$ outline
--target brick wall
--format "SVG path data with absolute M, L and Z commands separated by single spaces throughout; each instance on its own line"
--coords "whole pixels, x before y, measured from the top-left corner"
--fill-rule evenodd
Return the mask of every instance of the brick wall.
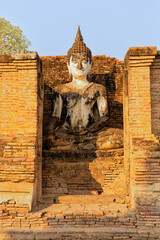
M 31 209 L 31 205 L 36 203 L 37 197 L 37 188 L 39 179 L 38 172 L 40 172 L 41 161 L 42 141 L 42 118 L 43 96 L 43 84 L 41 76 L 41 62 L 36 52 L 17 52 L 6 56 L 0 56 L 0 116 L 1 114 L 0 123 L 0 147 L 1 145 L 0 154 L 0 202 L 10 199 L 15 199 L 19 203 L 27 203 Z
M 158 188 L 160 181 L 160 171 L 159 158 L 160 160 L 159 142 L 156 137 L 159 136 L 159 126 L 158 122 L 159 116 L 159 109 L 158 107 L 160 103 L 159 92 L 158 85 L 159 87 L 159 58 L 156 47 L 146 47 L 142 48 L 130 48 L 125 58 L 124 87 L 124 109 L 125 155 L 125 166 L 127 179 L 128 189 L 133 206 L 136 203 L 143 206 L 150 205 L 159 206 L 159 197 Z
M 151 87 L 151 116 L 152 128 L 152 132 L 156 137 L 160 137 L 160 126 L 159 122 L 160 118 L 160 90 L 159 92 L 160 84 L 160 52 L 158 51 L 156 56 L 155 57 L 151 66 L 150 73 L 151 83 L 150 81 Z

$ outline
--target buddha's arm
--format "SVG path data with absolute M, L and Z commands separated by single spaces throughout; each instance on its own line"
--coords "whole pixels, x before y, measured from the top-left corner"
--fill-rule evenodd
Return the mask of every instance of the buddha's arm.
M 59 125 L 61 117 L 63 102 L 61 95 L 54 91 L 53 90 L 52 101 L 52 115 L 48 126 L 46 130 L 44 141 L 47 148 L 49 148 L 53 146 L 54 144 L 54 136 L 55 130 Z
M 63 101 L 61 95 L 55 91 L 53 91 L 52 98 L 52 114 L 49 126 L 48 127 L 49 131 L 48 133 L 49 135 L 54 133 L 55 128 L 57 127 L 61 118 L 62 109 L 63 105 Z
M 53 95 L 52 106 L 52 117 L 55 117 L 61 119 L 62 108 L 63 106 L 63 101 L 61 95 L 56 92 L 55 91 Z
M 107 89 L 104 88 L 100 89 L 99 94 L 99 96 L 97 102 L 99 113 L 100 117 L 107 116 L 108 118 L 108 104 L 106 90 Z

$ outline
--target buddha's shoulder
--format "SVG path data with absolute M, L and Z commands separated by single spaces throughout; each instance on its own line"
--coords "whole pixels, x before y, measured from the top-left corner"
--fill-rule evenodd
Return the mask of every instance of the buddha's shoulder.
M 107 89 L 102 85 L 97 83 L 93 83 L 92 86 L 93 87 L 97 89 L 97 88 L 102 89 Z
M 89 88 L 88 90 L 95 92 L 99 91 L 100 92 L 105 93 L 106 91 L 106 87 L 103 86 L 103 85 L 95 83 L 92 83 Z
M 70 88 L 70 84 L 68 83 L 64 84 L 61 84 L 55 87 L 54 86 L 54 91 L 55 91 L 60 94 L 61 94 L 68 91 Z
M 102 97 L 103 95 L 106 99 L 107 92 L 106 94 L 106 88 L 102 85 L 95 83 L 92 82 L 85 90 L 83 94 L 84 97 L 87 98 L 91 99 L 95 97 L 94 96 L 98 94 L 98 95 Z

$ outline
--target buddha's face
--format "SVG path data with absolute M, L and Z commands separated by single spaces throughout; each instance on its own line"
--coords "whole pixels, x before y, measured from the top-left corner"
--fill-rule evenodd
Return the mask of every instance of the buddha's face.
M 85 79 L 90 72 L 91 66 L 91 64 L 88 58 L 87 59 L 87 54 L 83 53 L 73 53 L 70 59 L 70 64 L 68 66 L 69 71 L 75 79 Z

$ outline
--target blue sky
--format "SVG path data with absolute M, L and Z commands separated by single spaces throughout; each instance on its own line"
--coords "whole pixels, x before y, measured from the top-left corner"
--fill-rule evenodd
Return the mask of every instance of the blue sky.
M 160 50 L 160 0 L 77 0 L 26 0 L 6 0 L 0 2 L 0 16 L 10 21 L 12 25 L 19 26 L 28 39 L 32 44 L 29 50 L 37 51 L 40 56 L 47 56 L 66 55 L 68 50 L 73 44 L 76 34 L 78 25 L 80 25 L 84 41 L 91 50 L 93 55 L 104 55 L 117 58 L 122 61 L 129 47 L 144 46 L 157 46 Z

